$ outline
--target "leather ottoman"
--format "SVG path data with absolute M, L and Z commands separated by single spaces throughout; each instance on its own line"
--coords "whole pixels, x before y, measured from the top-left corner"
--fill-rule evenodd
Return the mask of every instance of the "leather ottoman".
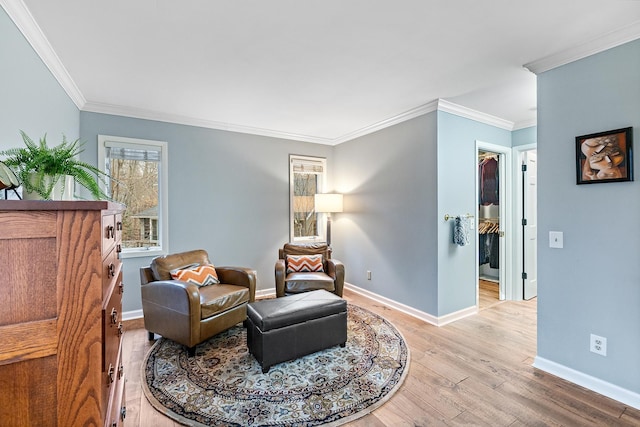
M 336 295 L 324 290 L 313 291 L 274 299 L 257 301 L 247 304 L 247 344 L 249 351 L 261 365 L 263 373 L 268 372 L 271 366 L 337 345 L 345 346 L 347 338 L 347 302 Z

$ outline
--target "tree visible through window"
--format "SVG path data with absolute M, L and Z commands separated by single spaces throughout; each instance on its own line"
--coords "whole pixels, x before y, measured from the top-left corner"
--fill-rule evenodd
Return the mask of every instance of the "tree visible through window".
M 105 171 L 111 178 L 108 190 L 113 200 L 124 204 L 126 208 L 123 217 L 123 228 L 122 241 L 123 253 L 140 251 L 159 250 L 163 249 L 163 223 L 166 219 L 166 210 L 162 208 L 167 199 L 163 195 L 163 166 L 166 170 L 166 162 L 162 160 L 166 153 L 166 143 L 154 141 L 136 140 L 127 138 L 107 137 L 99 137 Z
M 291 241 L 314 240 L 318 238 L 320 233 L 318 225 L 318 215 L 315 211 L 314 202 L 314 197 L 316 193 L 321 193 L 324 186 L 326 163 L 326 159 L 296 156 L 291 155 L 290 160 L 291 210 L 290 214 L 291 218 Z

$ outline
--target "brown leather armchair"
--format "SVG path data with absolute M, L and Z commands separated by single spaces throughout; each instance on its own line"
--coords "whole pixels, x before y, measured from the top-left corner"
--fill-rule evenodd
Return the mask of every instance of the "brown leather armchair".
M 344 284 L 344 266 L 340 261 L 331 258 L 331 249 L 325 244 L 298 244 L 286 243 L 283 248 L 279 249 L 279 258 L 276 262 L 275 267 L 276 297 L 282 297 L 286 295 L 300 293 L 314 290 L 323 289 L 342 297 Z M 287 273 L 287 255 L 314 255 L 320 253 L 323 257 L 323 272 L 295 272 Z
M 191 356 L 195 355 L 196 345 L 247 319 L 247 303 L 255 301 L 256 275 L 255 270 L 241 267 L 214 267 L 221 283 L 202 287 L 194 284 L 172 279 L 170 272 L 175 269 L 194 264 L 211 264 L 206 251 L 201 249 L 153 258 L 150 266 L 140 268 L 142 303 L 145 327 L 149 334 L 149 339 L 153 340 L 156 333 L 186 346 Z

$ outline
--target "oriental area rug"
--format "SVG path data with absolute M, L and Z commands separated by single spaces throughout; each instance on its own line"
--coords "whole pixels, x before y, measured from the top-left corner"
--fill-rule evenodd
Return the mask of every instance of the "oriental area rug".
M 399 331 L 387 320 L 363 308 L 348 303 L 348 339 L 345 347 L 336 346 L 295 360 L 272 366 L 268 373 L 263 374 L 260 365 L 248 351 L 246 344 L 246 329 L 238 325 L 197 346 L 196 356 L 188 357 L 186 348 L 169 340 L 160 338 L 149 351 L 143 364 L 142 378 L 143 390 L 151 405 L 164 414 L 181 424 L 193 426 L 337 426 L 363 416 L 380 406 L 399 388 L 408 372 L 409 350 Z

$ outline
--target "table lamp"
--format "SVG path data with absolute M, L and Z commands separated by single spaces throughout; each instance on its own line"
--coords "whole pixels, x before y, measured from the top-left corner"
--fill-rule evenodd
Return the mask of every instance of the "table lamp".
M 343 212 L 343 195 L 334 193 L 326 193 L 322 194 L 315 194 L 315 209 L 316 213 L 327 213 L 327 224 L 326 228 L 327 232 L 327 245 L 331 247 L 331 213 Z

